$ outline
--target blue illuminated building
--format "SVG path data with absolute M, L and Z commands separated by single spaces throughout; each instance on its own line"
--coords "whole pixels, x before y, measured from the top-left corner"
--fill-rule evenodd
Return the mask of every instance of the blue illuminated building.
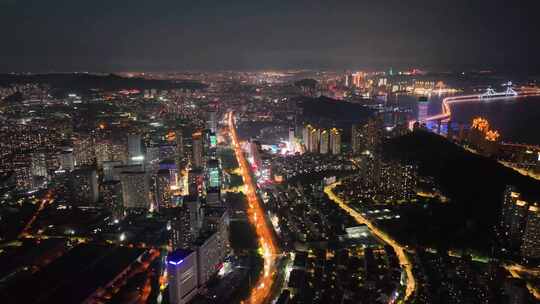
M 167 260 L 167 268 L 169 287 L 169 291 L 170 303 L 177 304 L 184 304 L 189 302 L 198 292 L 198 273 L 197 256 L 196 251 L 183 249 L 177 249 L 168 255 Z

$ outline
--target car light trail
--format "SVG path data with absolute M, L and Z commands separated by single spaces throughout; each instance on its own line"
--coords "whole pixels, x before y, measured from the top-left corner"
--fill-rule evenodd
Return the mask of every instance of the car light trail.
M 251 292 L 247 302 L 252 304 L 265 303 L 269 301 L 276 274 L 276 261 L 279 251 L 271 229 L 265 219 L 265 214 L 256 192 L 256 186 L 251 176 L 250 167 L 241 149 L 232 112 L 229 112 L 228 124 L 231 137 L 236 156 L 246 188 L 246 193 L 249 207 L 247 211 L 249 219 L 256 232 L 262 252 L 264 263 L 264 267 L 262 272 Z

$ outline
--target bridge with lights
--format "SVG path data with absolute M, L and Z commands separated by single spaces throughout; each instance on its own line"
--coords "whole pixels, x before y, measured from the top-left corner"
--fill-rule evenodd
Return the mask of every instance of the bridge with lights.
M 531 88 L 523 87 L 517 90 L 514 89 L 511 81 L 503 85 L 507 87 L 504 92 L 496 92 L 493 88 L 488 88 L 485 93 L 448 97 L 444 98 L 441 105 L 442 109 L 440 114 L 429 116 L 422 119 L 418 122 L 423 123 L 436 121 L 439 122 L 446 122 L 450 121 L 452 116 L 451 105 L 458 103 L 477 102 L 488 102 L 496 100 L 504 100 L 522 98 L 534 96 L 540 96 L 540 88 Z M 409 122 L 411 129 L 416 121 L 417 120 L 413 120 Z

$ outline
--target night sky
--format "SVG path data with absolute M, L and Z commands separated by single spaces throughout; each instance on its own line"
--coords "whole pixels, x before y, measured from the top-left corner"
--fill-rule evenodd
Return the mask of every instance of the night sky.
M 484 67 L 525 68 L 536 71 L 540 70 L 540 21 L 539 0 L 518 1 L 454 0 L 429 1 L 423 0 L 314 0 L 310 1 L 280 0 L 267 1 L 201 0 L 146 0 L 0 0 L 0 71 L 64 71 L 173 70 L 194 69 L 198 70 L 284 68 L 377 68 L 418 66 L 431 68 L 450 67 Z

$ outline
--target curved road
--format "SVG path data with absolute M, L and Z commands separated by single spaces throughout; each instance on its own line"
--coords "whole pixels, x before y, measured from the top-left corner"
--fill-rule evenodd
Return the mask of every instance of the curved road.
M 405 248 L 383 231 L 379 229 L 360 213 L 347 205 L 344 200 L 343 200 L 333 193 L 333 189 L 341 182 L 336 182 L 324 188 L 324 192 L 328 195 L 329 198 L 337 204 L 351 216 L 360 224 L 365 224 L 374 235 L 392 247 L 395 252 L 401 266 L 405 270 L 406 276 L 406 280 L 405 301 L 409 300 L 415 291 L 416 287 L 416 282 L 412 270 L 412 265 L 405 251 Z
M 277 273 L 276 268 L 276 262 L 280 252 L 276 244 L 272 230 L 265 219 L 265 214 L 256 192 L 256 187 L 251 174 L 250 167 L 245 157 L 241 148 L 236 129 L 233 112 L 231 111 L 228 118 L 229 130 L 237 159 L 245 185 L 249 207 L 247 212 L 250 223 L 255 227 L 255 231 L 259 239 L 259 244 L 263 251 L 264 265 L 264 269 L 253 288 L 246 302 L 252 304 L 261 304 L 269 302 Z

